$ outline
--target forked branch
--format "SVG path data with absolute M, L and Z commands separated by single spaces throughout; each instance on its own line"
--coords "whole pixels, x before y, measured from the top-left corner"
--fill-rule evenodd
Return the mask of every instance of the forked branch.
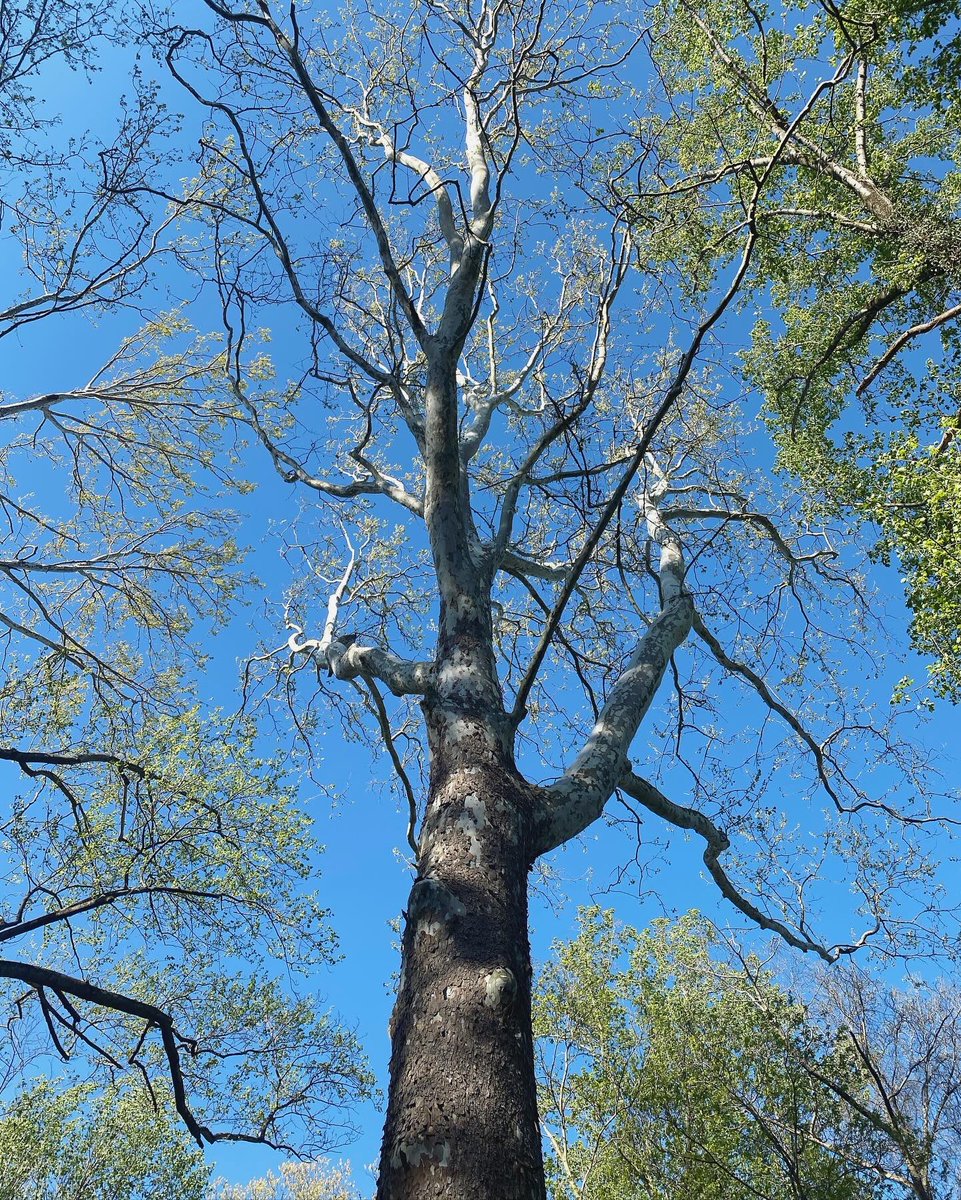
M 347 567 L 329 598 L 324 629 L 320 638 L 304 638 L 302 626 L 288 620 L 286 627 L 292 631 L 288 639 L 288 646 L 292 654 L 308 654 L 327 668 L 334 677 L 345 681 L 361 677 L 367 680 L 378 679 L 384 682 L 394 695 L 426 694 L 433 675 L 433 663 L 403 659 L 388 650 L 378 647 L 357 645 L 354 634 L 338 635 L 337 630 L 341 605 L 357 560 L 354 549 L 348 540 L 350 557 Z
M 179 1032 L 170 1013 L 153 1004 L 97 985 L 52 969 L 2 958 L 0 962 L 0 977 L 25 983 L 42 998 L 45 990 L 63 998 L 68 996 L 144 1023 L 143 1031 L 137 1043 L 138 1050 L 148 1032 L 155 1030 L 159 1033 L 171 1082 L 176 1110 L 192 1135 L 200 1146 L 220 1141 L 250 1142 L 274 1145 L 264 1138 L 231 1132 L 215 1132 L 198 1120 L 188 1104 L 184 1079 L 182 1056 L 184 1051 L 191 1055 L 198 1054 L 198 1043 Z M 69 1025 L 83 1040 L 90 1041 L 89 1035 L 83 1035 L 82 1022 L 74 1006 L 68 1003 Z M 101 1047 L 101 1053 L 110 1060 L 114 1057 Z

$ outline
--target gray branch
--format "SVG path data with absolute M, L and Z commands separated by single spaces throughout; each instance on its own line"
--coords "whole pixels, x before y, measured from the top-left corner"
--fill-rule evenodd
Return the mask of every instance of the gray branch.
M 841 947 L 828 948 L 817 942 L 796 933 L 783 923 L 763 913 L 735 887 L 719 862 L 719 856 L 731 846 L 727 834 L 700 811 L 674 803 L 649 782 L 628 770 L 620 780 L 619 787 L 651 812 L 678 828 L 690 830 L 702 837 L 706 843 L 703 855 L 705 866 L 724 897 L 741 912 L 763 929 L 776 933 L 789 944 L 800 950 L 814 953 L 829 963 L 835 961 L 846 949 Z
M 536 844 L 536 854 L 544 854 L 576 836 L 597 819 L 619 783 L 626 766 L 629 746 L 652 702 L 671 657 L 690 632 L 694 611 L 693 601 L 685 591 L 667 601 L 640 641 L 627 667 L 613 688 L 582 750 L 562 778 L 542 791 L 543 815 Z

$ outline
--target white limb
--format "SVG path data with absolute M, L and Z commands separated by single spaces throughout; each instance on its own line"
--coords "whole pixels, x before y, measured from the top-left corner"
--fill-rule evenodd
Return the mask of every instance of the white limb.
M 868 126 L 866 92 L 868 66 L 865 60 L 861 59 L 858 64 L 855 88 L 855 150 L 859 173 L 866 179 L 870 179 L 870 168 L 868 148 Z
M 370 132 L 371 140 L 382 148 L 387 160 L 405 167 L 420 178 L 434 197 L 437 205 L 438 219 L 441 233 L 449 249 L 451 275 L 459 267 L 464 248 L 464 234 L 458 228 L 450 195 L 446 184 L 434 167 L 427 161 L 405 150 L 399 150 L 390 134 L 368 116 L 354 113 L 358 123 Z
M 564 579 L 570 569 L 571 564 L 545 561 L 510 547 L 503 553 L 499 565 L 500 569 L 508 573 L 533 578 L 537 578 L 553 582 L 558 582 Z
M 547 407 L 543 401 L 534 409 L 522 409 L 516 403 L 516 396 L 539 367 L 548 351 L 556 344 L 565 327 L 568 314 L 568 279 L 564 279 L 556 313 L 545 320 L 543 331 L 525 362 L 504 387 L 498 387 L 492 326 L 489 326 L 490 377 L 491 387 L 487 395 L 483 395 L 480 385 L 465 390 L 465 395 L 472 410 L 472 419 L 461 435 L 461 455 L 464 462 L 469 462 L 477 452 L 488 433 L 493 415 L 503 405 L 522 415 L 539 415 Z
M 425 695 L 431 687 L 434 668 L 432 663 L 402 659 L 391 651 L 372 646 L 362 646 L 351 640 L 343 640 L 334 636 L 326 647 L 322 647 L 322 639 L 302 638 L 302 627 L 289 621 L 286 628 L 293 630 L 287 644 L 293 654 L 305 653 L 324 663 L 335 678 L 346 681 L 358 678 L 381 680 L 395 696 L 412 694 Z
M 353 547 L 345 533 L 345 538 L 349 552 L 349 560 L 346 568 L 334 591 L 328 601 L 327 616 L 322 637 L 316 644 L 315 648 L 318 653 L 326 655 L 335 637 L 341 601 L 348 586 L 356 561 L 356 555 Z
M 500 2 L 492 9 L 485 4 L 475 30 L 468 30 L 456 17 L 452 18 L 468 35 L 474 47 L 474 67 L 464 86 L 465 139 L 467 163 L 471 178 L 469 231 L 482 241 L 489 235 L 491 221 L 490 174 L 486 151 L 486 136 L 476 92 L 485 73 L 496 36 L 498 19 L 502 6 Z M 448 186 L 432 164 L 407 150 L 398 148 L 393 138 L 380 123 L 371 118 L 365 93 L 362 113 L 354 109 L 353 114 L 359 125 L 366 130 L 372 142 L 381 146 L 387 159 L 409 169 L 421 179 L 437 201 L 440 230 L 450 252 L 451 275 L 460 267 L 465 245 L 465 237 L 458 227 Z
M 380 647 L 358 645 L 352 636 L 337 637 L 337 627 L 340 607 L 356 562 L 354 550 L 348 539 L 350 561 L 328 601 L 326 620 L 321 638 L 304 638 L 302 626 L 288 620 L 287 627 L 291 632 L 287 644 L 291 654 L 308 654 L 325 665 L 335 678 L 346 681 L 358 678 L 382 680 L 394 695 L 425 694 L 430 686 L 433 668 L 431 663 L 406 660 Z
M 475 43 L 475 59 L 474 68 L 465 85 L 463 96 L 465 116 L 465 138 L 468 167 L 471 179 L 470 195 L 471 215 L 471 232 L 482 242 L 489 236 L 493 213 L 490 192 L 490 171 L 486 150 L 486 134 L 477 95 L 496 38 L 498 21 L 503 6 L 498 3 L 491 7 L 484 4 Z
M 576 836 L 598 819 L 625 772 L 629 747 L 656 694 L 673 653 L 684 641 L 690 631 L 694 610 L 693 602 L 686 592 L 664 601 L 660 612 L 641 638 L 626 668 L 611 691 L 584 746 L 571 766 L 557 782 L 543 789 L 544 815 L 536 847 L 536 854 L 543 854 Z
M 695 616 L 693 600 L 685 588 L 683 555 L 680 540 L 664 520 L 656 501 L 668 491 L 668 480 L 649 454 L 645 460 L 655 483 L 644 487 L 638 500 L 651 538 L 659 547 L 660 612 L 645 630 L 627 666 L 612 689 L 582 750 L 560 780 L 545 789 L 546 811 L 539 848 L 541 854 L 569 840 L 597 819 L 625 772 L 629 747 L 657 692 L 671 657 L 690 632 Z
M 644 488 L 639 499 L 639 508 L 646 522 L 649 538 L 658 546 L 659 558 L 658 574 L 663 603 L 681 596 L 684 586 L 684 566 L 681 542 L 677 535 L 665 520 L 658 501 L 668 492 L 669 481 L 650 453 L 645 458 L 645 464 L 656 479 L 653 486 Z
M 518 724 L 526 711 L 527 700 L 563 614 L 582 572 L 620 506 L 638 470 L 648 454 L 653 439 L 679 399 L 704 339 L 738 294 L 748 270 L 757 238 L 754 218 L 763 180 L 756 185 L 749 207 L 751 228 L 737 269 L 726 292 L 712 312 L 702 320 L 686 352 L 682 357 L 669 387 L 644 427 L 639 441 L 628 461 L 626 469 L 572 565 L 545 625 L 544 630 L 525 673 L 518 687 L 511 717 Z M 529 458 L 512 480 L 503 502 L 499 528 L 494 544 L 496 563 L 496 551 L 508 543 L 517 493 L 510 496 L 511 487 L 519 488 L 532 469 L 540 450 L 535 446 L 535 456 Z M 626 237 L 621 249 L 621 265 L 614 278 L 614 285 L 605 303 L 606 314 L 629 264 L 630 241 Z M 599 365 L 603 374 L 607 316 L 599 329 L 592 362 L 592 372 Z M 694 610 L 684 591 L 673 603 L 674 607 L 688 611 L 687 626 L 679 637 L 678 644 L 686 637 Z M 590 382 L 584 403 L 590 403 Z M 648 630 L 649 634 L 659 621 L 654 621 Z
M 373 488 L 402 506 L 415 515 L 423 517 L 424 505 L 423 497 L 409 492 L 401 481 L 383 471 L 359 450 L 353 450 L 348 453 L 352 459 L 369 472 L 369 484 Z
M 384 495 L 418 516 L 423 516 L 423 499 L 408 492 L 401 481 L 385 473 L 358 448 L 347 451 L 348 455 L 367 475 L 356 475 L 349 483 L 336 483 L 322 477 L 312 475 L 298 459 L 275 442 L 261 421 L 255 406 L 244 393 L 235 378 L 232 383 L 235 396 L 248 415 L 248 419 L 260 441 L 269 454 L 280 477 L 287 483 L 298 483 L 330 497 L 347 500 L 366 495 Z M 410 419 L 402 410 L 409 427 L 416 433 Z M 4 412 L 0 408 L 0 419 Z

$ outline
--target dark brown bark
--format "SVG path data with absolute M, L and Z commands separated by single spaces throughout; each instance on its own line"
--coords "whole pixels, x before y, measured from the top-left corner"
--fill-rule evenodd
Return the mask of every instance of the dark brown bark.
M 535 1093 L 530 1003 L 531 974 L 527 924 L 527 883 L 532 792 L 517 774 L 505 742 L 503 716 L 472 714 L 434 700 L 425 704 L 433 761 L 428 808 L 420 843 L 419 873 L 408 902 L 399 993 L 391 1024 L 392 1048 L 389 1101 L 377 1194 L 379 1200 L 409 1200 L 441 1197 L 455 1200 L 544 1200 L 545 1189 Z
M 418 873 L 406 908 L 398 998 L 391 1023 L 392 1051 L 388 1105 L 378 1184 L 378 1200 L 546 1200 L 536 1100 L 531 1019 L 531 970 L 527 926 L 527 876 L 533 855 L 534 791 L 517 775 L 512 752 L 513 729 L 506 718 L 494 654 L 490 605 L 491 567 L 473 527 L 467 483 L 458 447 L 457 347 L 434 347 L 428 372 L 425 429 L 427 476 L 424 509 L 438 581 L 440 604 L 437 651 L 430 689 L 424 702 L 431 766 L 428 803 L 419 842 Z M 462 263 L 448 299 L 442 329 L 457 323 L 458 310 L 470 317 L 473 288 Z

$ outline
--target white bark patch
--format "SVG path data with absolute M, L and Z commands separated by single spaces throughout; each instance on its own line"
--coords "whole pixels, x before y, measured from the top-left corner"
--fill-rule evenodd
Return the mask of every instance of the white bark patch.
M 481 847 L 478 832 L 488 826 L 486 806 L 477 794 L 469 794 L 464 800 L 464 810 L 455 822 L 455 827 L 463 833 L 468 841 L 468 853 L 473 867 L 478 868 L 481 863 Z
M 474 677 L 474 668 L 472 663 L 468 661 L 459 661 L 455 658 L 450 658 L 442 665 L 438 673 L 438 688 L 446 694 L 456 693 L 462 685 L 470 685 Z
M 497 746 L 495 737 L 486 729 L 480 726 L 476 722 L 468 721 L 458 717 L 454 717 L 449 720 L 447 731 L 447 736 L 450 743 L 455 746 L 467 739 L 472 739 L 476 742 L 482 742 L 484 747 L 492 752 Z M 479 770 L 479 768 L 471 768 L 471 770 Z
M 517 991 L 517 985 L 515 977 L 509 969 L 504 967 L 499 967 L 484 977 L 484 984 L 485 992 L 484 1003 L 487 1007 L 500 1010 L 506 1010 L 512 1005 Z
M 436 1160 L 436 1165 L 443 1167 L 448 1166 L 450 1159 L 450 1151 L 449 1144 L 445 1141 L 434 1142 L 424 1141 L 399 1142 L 392 1156 L 391 1164 L 394 1169 L 404 1166 L 416 1169 L 424 1159 Z
M 415 938 L 423 936 L 435 937 L 440 933 L 444 926 L 444 922 L 439 919 L 424 919 L 418 922 L 416 929 Z

